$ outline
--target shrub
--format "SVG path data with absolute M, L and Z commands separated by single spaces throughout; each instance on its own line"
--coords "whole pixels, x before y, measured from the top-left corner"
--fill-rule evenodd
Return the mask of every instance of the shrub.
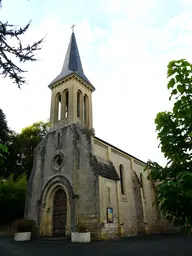
M 81 223 L 78 227 L 78 232 L 81 233 L 86 233 L 87 232 L 87 228 L 83 225 Z
M 15 222 L 14 220 L 13 226 L 16 232 L 33 232 L 36 227 L 36 222 L 33 220 L 16 220 Z
M 0 225 L 6 225 L 11 223 L 16 219 L 22 219 L 24 216 L 25 199 L 26 195 L 26 176 L 24 175 L 20 176 L 15 182 L 12 174 L 8 179 L 0 179 Z

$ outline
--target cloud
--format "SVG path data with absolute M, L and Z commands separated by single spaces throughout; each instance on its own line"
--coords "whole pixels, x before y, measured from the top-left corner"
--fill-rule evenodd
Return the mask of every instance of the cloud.
M 182 8 L 183 7 L 188 7 L 186 8 L 192 7 L 192 3 L 191 0 L 182 0 L 180 1 L 181 3 Z
M 133 21 L 134 20 L 141 19 L 143 15 L 150 11 L 151 8 L 153 8 L 153 5 L 154 1 L 152 0 L 143 0 L 145 1 L 137 0 L 134 1 L 130 0 L 106 0 L 102 2 L 103 11 L 106 13 L 116 14 L 118 16 L 125 14 L 127 17 L 129 19 Z

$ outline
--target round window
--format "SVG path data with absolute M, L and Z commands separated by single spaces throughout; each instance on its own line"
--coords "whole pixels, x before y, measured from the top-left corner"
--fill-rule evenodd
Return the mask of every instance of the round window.
M 57 155 L 56 157 L 55 155 L 55 161 L 54 161 L 56 166 L 59 167 L 63 164 L 63 159 L 61 155 Z
M 62 160 L 61 156 L 57 156 L 55 162 L 56 160 L 56 164 L 59 166 L 63 165 L 62 164 Z
M 64 164 L 64 156 L 62 152 L 58 152 L 60 153 L 56 153 L 54 157 L 53 155 L 52 164 L 51 162 L 52 168 L 53 170 L 58 171 L 61 169 Z

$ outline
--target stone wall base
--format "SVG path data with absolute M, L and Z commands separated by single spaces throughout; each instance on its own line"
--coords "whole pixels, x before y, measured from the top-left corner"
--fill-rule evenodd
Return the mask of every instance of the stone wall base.
M 142 234 L 138 232 L 140 230 L 138 226 L 137 227 L 138 223 L 136 219 L 137 218 L 130 218 L 126 224 L 119 225 L 119 223 L 118 222 L 110 223 L 105 223 L 99 224 L 96 218 L 91 218 L 91 219 L 83 217 L 82 219 L 81 217 L 81 222 L 77 226 L 77 230 L 76 230 L 78 233 L 78 226 L 79 226 L 86 228 L 86 231 L 91 233 L 91 240 L 115 240 L 127 237 L 142 235 L 148 235 L 164 233 L 177 233 L 181 230 L 179 228 L 175 227 L 168 222 L 166 221 L 160 221 L 158 220 L 150 221 L 144 225 L 144 231 Z M 50 226 L 44 227 L 46 226 L 42 227 L 41 228 L 41 236 L 52 236 L 52 231 Z M 69 237 L 70 235 L 70 230 L 69 232 Z

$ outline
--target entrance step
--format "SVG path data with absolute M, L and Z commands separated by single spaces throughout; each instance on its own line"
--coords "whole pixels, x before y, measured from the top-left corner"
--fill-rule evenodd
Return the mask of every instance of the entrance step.
M 45 236 L 41 237 L 43 236 L 39 237 L 39 240 L 53 241 L 67 240 L 71 239 L 68 237 L 48 237 L 50 236 L 44 237 Z

